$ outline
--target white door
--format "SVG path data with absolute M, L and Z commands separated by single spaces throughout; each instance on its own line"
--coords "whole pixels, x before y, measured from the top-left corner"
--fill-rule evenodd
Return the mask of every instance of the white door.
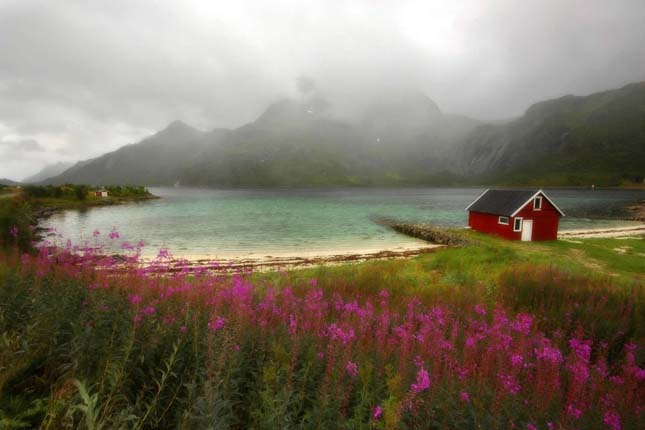
M 531 220 L 523 220 L 522 227 L 521 241 L 531 241 L 532 239 L 532 233 L 533 221 Z

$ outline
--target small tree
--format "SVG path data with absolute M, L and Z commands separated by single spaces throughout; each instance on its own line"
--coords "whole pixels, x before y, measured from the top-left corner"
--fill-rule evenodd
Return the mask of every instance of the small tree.
M 78 200 L 85 200 L 87 196 L 87 191 L 88 193 L 87 187 L 84 185 L 79 185 L 75 186 L 75 195 Z

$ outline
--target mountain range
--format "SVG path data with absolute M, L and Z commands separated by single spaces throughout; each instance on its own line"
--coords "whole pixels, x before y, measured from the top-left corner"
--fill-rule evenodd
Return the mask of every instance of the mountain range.
M 585 96 L 567 96 L 534 104 L 521 117 L 501 123 L 485 123 L 466 117 L 442 113 L 438 106 L 422 93 L 408 93 L 375 103 L 356 120 L 341 120 L 328 113 L 320 99 L 304 100 L 285 99 L 271 105 L 255 121 L 235 129 L 216 129 L 204 132 L 178 121 L 140 142 L 74 165 L 42 182 L 53 184 L 70 183 L 168 185 L 225 187 L 314 186 L 369 186 L 478 184 L 539 185 L 615 185 L 627 180 L 642 181 L 645 168 L 645 81 L 617 89 Z

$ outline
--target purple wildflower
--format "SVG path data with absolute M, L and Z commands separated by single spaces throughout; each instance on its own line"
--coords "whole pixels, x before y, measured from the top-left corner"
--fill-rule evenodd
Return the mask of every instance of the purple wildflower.
M 461 391 L 459 395 L 460 400 L 465 403 L 470 403 L 470 397 L 468 392 L 464 391 Z
M 142 297 L 139 295 L 134 294 L 129 296 L 129 300 L 132 305 L 135 305 L 141 302 L 142 301 Z
M 212 331 L 217 331 L 224 327 L 226 323 L 226 319 L 224 317 L 218 316 L 214 321 L 210 321 L 208 324 L 208 328 Z
M 346 370 L 348 374 L 349 375 L 354 378 L 358 376 L 359 372 L 358 365 L 352 361 L 348 361 L 346 365 Z
M 621 430 L 621 422 L 620 415 L 614 411 L 606 411 L 603 418 L 603 423 L 607 426 L 608 430 Z
M 416 393 L 420 393 L 428 389 L 430 385 L 430 380 L 428 372 L 423 368 L 418 370 L 415 383 L 411 384 L 411 389 Z
M 373 415 L 373 419 L 378 420 L 381 418 L 382 414 L 382 408 L 379 404 L 374 410 Z

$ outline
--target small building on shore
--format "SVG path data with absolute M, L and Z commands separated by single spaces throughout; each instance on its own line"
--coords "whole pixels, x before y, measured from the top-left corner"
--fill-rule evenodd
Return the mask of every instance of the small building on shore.
M 496 190 L 488 189 L 466 208 L 469 213 L 469 226 L 474 230 L 502 237 L 511 240 L 533 241 L 556 240 L 558 231 L 559 221 L 564 214 L 542 190 Z
M 95 191 L 95 195 L 96 197 L 100 197 L 104 198 L 109 196 L 109 192 L 108 191 L 104 189 L 100 189 Z

